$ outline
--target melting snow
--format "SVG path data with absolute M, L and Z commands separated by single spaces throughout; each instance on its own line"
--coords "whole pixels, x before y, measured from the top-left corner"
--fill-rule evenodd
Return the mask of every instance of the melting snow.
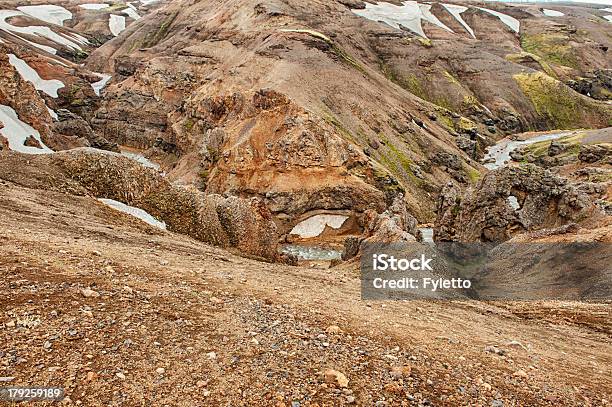
M 315 215 L 299 223 L 291 230 L 290 234 L 294 234 L 298 235 L 302 238 L 312 238 L 320 235 L 324 231 L 326 226 L 336 229 L 340 228 L 348 218 L 347 216 L 339 215 L 331 215 L 328 214 L 324 215 Z
M 545 16 L 552 17 L 560 17 L 565 15 L 565 14 L 559 11 L 548 9 L 542 9 L 542 11 Z
M 64 21 L 72 19 L 72 13 L 64 8 L 60 6 L 54 5 L 34 5 L 32 6 L 25 6 L 17 7 L 18 10 L 22 12 L 45 22 L 62 26 Z
M 134 8 L 130 7 L 129 7 L 125 9 L 121 12 L 127 15 L 133 19 L 136 20 L 140 19 L 141 17 Z
M 520 209 L 520 205 L 516 197 L 511 195 L 507 197 L 507 200 L 509 204 L 512 208 L 516 210 Z
M 21 34 L 26 34 L 34 36 L 34 37 L 39 36 L 46 38 L 54 42 L 76 50 L 81 50 L 81 47 L 76 43 L 63 36 L 56 33 L 47 26 L 30 26 L 26 27 L 14 26 L 6 22 L 6 19 L 17 16 L 25 16 L 27 15 L 19 11 L 11 10 L 0 10 L 0 29 L 15 35 L 16 33 Z M 27 42 L 48 52 L 55 54 L 56 50 L 50 47 L 30 42 L 24 39 Z
M 140 219 L 150 225 L 162 229 L 166 229 L 166 225 L 164 221 L 159 221 L 147 212 L 139 208 L 127 205 L 121 202 L 111 199 L 99 198 L 98 200 L 111 207 L 117 210 L 125 213 Z
M 101 3 L 89 3 L 85 4 L 82 4 L 78 6 L 80 7 L 87 10 L 99 10 L 104 9 L 109 7 L 109 4 Z
M 116 14 L 111 14 L 109 20 L 109 27 L 111 32 L 114 36 L 118 36 L 126 27 L 126 18 L 122 16 L 114 15 Z
M 610 22 L 612 22 L 612 15 L 606 15 L 608 16 L 604 16 L 602 17 Z
M 48 106 L 46 107 L 49 113 L 53 120 L 57 121 L 59 118 L 57 114 L 54 110 L 50 109 Z
M 97 73 L 101 78 L 101 80 L 91 84 L 95 94 L 98 96 L 100 96 L 101 91 L 112 77 L 111 75 Z
M 520 21 L 515 18 L 500 12 L 493 10 L 480 7 L 476 7 L 479 9 L 493 15 L 497 17 L 505 24 L 511 29 L 515 32 L 518 33 L 520 29 Z
M 421 13 L 421 18 L 437 26 L 446 30 L 447 31 L 452 32 L 454 31 L 440 21 L 430 10 L 432 6 L 431 4 L 420 4 L 419 6 Z
M 23 60 L 17 57 L 13 54 L 8 54 L 10 64 L 14 66 L 24 80 L 31 82 L 37 90 L 39 90 L 54 98 L 58 98 L 58 90 L 65 86 L 60 80 L 46 80 L 41 78 L 37 72 L 37 71 L 32 68 Z
M 19 119 L 15 110 L 8 106 L 0 105 L 0 120 L 5 126 L 0 130 L 0 134 L 5 137 L 8 141 L 10 149 L 19 152 L 24 153 L 35 154 L 52 153 L 52 150 L 43 144 L 39 132 Z M 40 148 L 25 146 L 24 143 L 29 136 L 33 136 L 40 144 L 42 148 Z
M 421 23 L 422 14 L 421 9 L 416 1 L 408 1 L 401 6 L 385 3 L 374 4 L 366 3 L 366 8 L 362 9 L 352 10 L 355 14 L 374 21 L 385 23 L 394 28 L 399 29 L 405 27 L 418 35 L 425 38 Z
M 468 10 L 468 8 L 464 6 L 457 5 L 451 4 L 442 4 L 445 9 L 468 31 L 474 39 L 476 38 L 473 30 L 465 21 L 461 16 L 461 12 L 462 13 Z

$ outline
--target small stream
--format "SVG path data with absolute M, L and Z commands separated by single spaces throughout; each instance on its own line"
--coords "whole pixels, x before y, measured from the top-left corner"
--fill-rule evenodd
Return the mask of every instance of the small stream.
M 296 255 L 299 260 L 318 261 L 329 261 L 337 259 L 341 259 L 342 251 L 332 249 L 318 246 L 292 245 L 285 245 L 281 251 L 282 253 Z
M 484 164 L 485 168 L 492 170 L 503 167 L 507 162 L 511 160 L 510 155 L 513 151 L 522 146 L 544 141 L 551 141 L 568 136 L 572 132 L 561 132 L 559 133 L 554 133 L 544 134 L 522 141 L 518 141 L 507 139 L 502 140 L 493 146 L 489 147 L 484 157 L 485 162 L 494 159 L 494 161 L 489 163 Z

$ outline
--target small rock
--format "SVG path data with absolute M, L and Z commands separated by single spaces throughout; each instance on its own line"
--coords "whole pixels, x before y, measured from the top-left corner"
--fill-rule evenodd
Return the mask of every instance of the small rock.
M 156 373 L 160 375 L 163 375 L 165 373 L 165 369 L 162 367 L 160 367 L 156 369 Z
M 117 375 L 116 376 L 120 379 L 125 380 L 126 378 L 126 377 L 123 373 L 119 372 L 115 374 Z
M 215 359 L 217 358 L 217 354 L 214 352 L 210 352 L 206 354 L 208 359 L 211 360 Z
M 8 328 L 12 328 L 15 327 L 15 321 L 11 321 L 13 320 L 9 321 L 4 325 Z
M 87 298 L 91 298 L 93 297 L 95 298 L 100 296 L 101 295 L 97 292 L 89 288 L 88 288 L 81 290 L 82 295 Z
M 520 369 L 513 373 L 513 376 L 518 377 L 524 378 L 528 377 L 528 375 L 524 370 Z
M 95 372 L 91 371 L 87 373 L 86 380 L 89 381 L 93 381 L 97 378 L 97 374 Z
M 334 384 L 338 386 L 343 388 L 347 387 L 349 382 L 348 378 L 342 373 L 338 371 L 331 369 L 326 369 L 323 374 L 325 382 L 329 384 Z
M 326 333 L 331 334 L 337 334 L 342 332 L 342 331 L 339 326 L 335 325 L 331 325 L 326 328 Z

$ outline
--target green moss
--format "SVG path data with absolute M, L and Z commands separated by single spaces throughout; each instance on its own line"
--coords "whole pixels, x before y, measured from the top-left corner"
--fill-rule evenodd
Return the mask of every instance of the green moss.
M 471 131 L 476 129 L 477 125 L 471 120 L 467 118 L 462 116 L 463 117 L 460 117 L 456 124 L 456 129 L 463 132 Z
M 570 89 L 560 82 L 541 72 L 514 75 L 513 77 L 523 92 L 531 101 L 537 114 L 552 127 L 568 129 L 591 126 L 588 122 L 589 116 L 601 117 L 610 125 L 612 121 L 612 114 L 608 109 L 581 96 Z
M 521 45 L 523 49 L 529 53 L 539 56 L 546 61 L 565 66 L 576 68 L 578 64 L 573 48 L 569 45 L 570 37 L 562 33 L 539 33 L 532 35 L 525 34 L 521 35 Z
M 191 118 L 188 118 L 184 121 L 183 126 L 184 128 L 189 131 L 194 127 L 195 123 Z
M 157 31 L 152 32 L 147 34 L 141 41 L 135 41 L 130 47 L 130 51 L 140 48 L 149 48 L 156 45 L 165 38 L 168 33 L 170 27 L 178 15 L 178 11 L 173 13 L 163 20 L 160 25 Z
M 431 40 L 429 39 L 418 37 L 417 40 L 421 45 L 427 48 L 429 48 L 433 47 L 433 44 Z
M 506 55 L 506 59 L 512 62 L 518 63 L 520 64 L 526 61 L 530 60 L 539 64 L 542 71 L 552 77 L 557 78 L 557 76 L 555 72 L 549 64 L 539 56 L 528 52 L 520 52 L 522 53 L 510 54 Z
M 467 174 L 469 179 L 472 184 L 475 184 L 481 179 L 482 175 L 479 171 L 472 167 L 468 165 L 464 165 L 463 168 L 464 170 Z

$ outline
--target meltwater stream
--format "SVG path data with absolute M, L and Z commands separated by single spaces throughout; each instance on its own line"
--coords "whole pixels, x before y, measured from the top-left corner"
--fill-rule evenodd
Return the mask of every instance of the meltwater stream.
M 504 139 L 488 149 L 484 157 L 484 162 L 495 160 L 485 164 L 485 168 L 492 170 L 502 167 L 510 160 L 510 154 L 519 147 L 539 142 L 558 139 L 569 135 L 572 132 L 561 132 L 559 133 L 553 133 L 540 135 L 523 141 L 517 141 L 506 139 Z

